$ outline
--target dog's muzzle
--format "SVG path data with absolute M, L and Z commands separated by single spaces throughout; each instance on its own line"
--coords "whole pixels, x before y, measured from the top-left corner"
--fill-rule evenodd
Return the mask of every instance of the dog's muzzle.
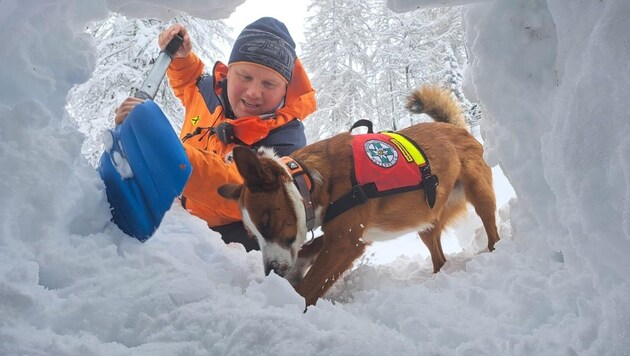
M 269 275 L 269 274 L 272 270 L 279 276 L 283 277 L 287 274 L 288 270 L 288 266 L 287 265 L 283 263 L 279 263 L 278 261 L 271 261 L 266 263 L 265 264 L 265 275 Z

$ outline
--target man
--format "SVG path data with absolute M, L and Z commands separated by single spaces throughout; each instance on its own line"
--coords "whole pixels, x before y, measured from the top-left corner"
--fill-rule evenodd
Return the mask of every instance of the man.
M 231 52 L 227 66 L 220 62 L 215 63 L 211 73 L 204 74 L 204 65 L 192 50 L 192 42 L 184 25 L 176 24 L 160 33 L 158 39 L 159 47 L 164 49 L 174 36 L 178 34 L 183 37 L 183 44 L 175 54 L 167 73 L 172 89 L 186 109 L 185 117 L 180 137 L 192 166 L 192 174 L 183 192 L 182 204 L 191 213 L 205 220 L 212 229 L 220 233 L 225 243 L 238 242 L 243 244 L 247 251 L 258 248 L 256 241 L 248 236 L 241 222 L 241 215 L 236 202 L 226 200 L 217 194 L 217 187 L 227 183 L 242 183 L 242 179 L 232 161 L 232 150 L 237 145 L 245 145 L 255 148 L 263 146 L 274 148 L 279 155 L 287 155 L 306 144 L 302 121 L 316 109 L 315 94 L 307 75 L 295 53 L 295 44 L 284 24 L 276 19 L 265 16 L 245 27 L 238 37 Z M 136 98 L 127 98 L 116 111 L 116 123 L 120 124 L 135 105 L 142 101 Z

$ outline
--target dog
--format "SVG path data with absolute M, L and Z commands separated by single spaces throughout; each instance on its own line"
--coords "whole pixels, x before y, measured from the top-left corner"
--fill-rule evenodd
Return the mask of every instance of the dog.
M 460 107 L 453 99 L 449 91 L 433 86 L 422 86 L 409 96 L 407 107 L 412 113 L 425 113 L 435 121 L 416 124 L 394 133 L 408 138 L 420 148 L 421 158 L 430 169 L 419 189 L 403 190 L 398 193 L 366 198 L 350 177 L 357 154 L 353 152 L 353 142 L 359 135 L 344 133 L 311 144 L 295 152 L 289 157 L 277 157 L 271 149 L 260 148 L 257 152 L 243 146 L 234 148 L 234 160 L 244 180 L 244 184 L 226 184 L 217 189 L 222 196 L 239 202 L 245 227 L 260 245 L 266 275 L 272 270 L 287 279 L 305 299 L 307 307 L 314 304 L 365 250 L 367 245 L 374 241 L 391 239 L 416 230 L 430 252 L 434 273 L 438 272 L 446 261 L 440 238 L 444 228 L 467 213 L 466 204 L 470 202 L 481 219 L 488 237 L 488 250 L 492 252 L 499 239 L 495 219 L 496 204 L 491 170 L 483 158 L 483 147 L 470 133 Z M 305 244 L 308 231 L 320 226 L 324 235 Z M 308 190 L 297 182 L 311 183 Z M 301 172 L 297 176 L 292 170 L 297 167 Z

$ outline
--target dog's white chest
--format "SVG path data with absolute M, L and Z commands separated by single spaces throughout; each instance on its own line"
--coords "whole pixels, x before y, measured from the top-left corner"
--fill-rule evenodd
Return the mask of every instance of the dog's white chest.
M 366 242 L 385 241 L 389 240 L 394 239 L 408 233 L 413 232 L 421 232 L 429 229 L 433 227 L 433 225 L 429 223 L 424 223 L 419 226 L 415 228 L 410 228 L 401 230 L 391 231 L 382 229 L 377 227 L 373 228 L 366 229 L 361 239 Z

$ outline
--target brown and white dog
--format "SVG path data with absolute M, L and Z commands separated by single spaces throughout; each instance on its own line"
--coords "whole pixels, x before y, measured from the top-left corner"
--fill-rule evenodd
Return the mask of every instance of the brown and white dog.
M 488 236 L 488 248 L 491 252 L 499 238 L 495 221 L 496 206 L 490 167 L 483 160 L 483 147 L 469 132 L 460 108 L 447 91 L 431 86 L 425 86 L 413 92 L 406 107 L 414 113 L 426 113 L 438 122 L 417 124 L 399 131 L 421 147 L 430 163 L 431 172 L 439 178 L 434 207 L 430 207 L 422 189 L 370 199 L 346 211 L 329 221 L 323 221 L 330 204 L 351 191 L 350 173 L 353 165 L 352 138 L 351 133 L 343 133 L 307 146 L 291 155 L 311 177 L 312 184 L 310 199 L 301 194 L 286 164 L 269 149 L 260 149 L 257 153 L 245 147 L 234 148 L 234 159 L 244 180 L 244 185 L 229 184 L 219 188 L 220 194 L 226 198 L 238 200 L 242 210 L 243 221 L 248 231 L 257 239 L 261 248 L 266 274 L 272 271 L 288 279 L 305 299 L 307 305 L 314 305 L 344 271 L 348 270 L 372 241 L 391 239 L 416 230 L 431 253 L 434 272 L 438 272 L 446 261 L 440 241 L 441 231 L 449 224 L 466 213 L 466 202 L 471 203 L 480 217 Z M 314 207 L 314 227 L 320 226 L 324 235 L 307 244 L 307 208 Z

